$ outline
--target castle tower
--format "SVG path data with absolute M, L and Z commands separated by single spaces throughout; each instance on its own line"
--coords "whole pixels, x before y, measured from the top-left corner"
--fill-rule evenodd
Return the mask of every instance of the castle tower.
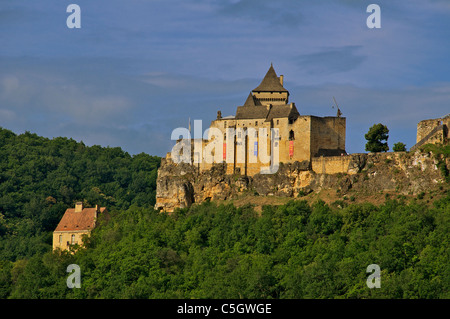
M 271 105 L 284 105 L 288 104 L 288 100 L 289 94 L 288 90 L 283 87 L 283 75 L 278 77 L 274 69 L 272 63 L 269 69 L 259 86 L 252 90 L 252 94 L 257 101 L 262 105 L 266 106 Z

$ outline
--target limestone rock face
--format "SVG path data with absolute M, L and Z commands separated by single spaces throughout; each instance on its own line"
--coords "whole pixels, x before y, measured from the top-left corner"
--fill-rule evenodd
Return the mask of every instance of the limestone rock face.
M 157 187 L 158 191 L 156 204 L 155 209 L 161 210 L 172 211 L 176 208 L 182 208 L 191 206 L 194 201 L 194 188 L 190 181 L 186 181 L 180 180 L 179 178 L 166 176 L 158 179 L 157 183 Z
M 211 169 L 200 172 L 195 165 L 183 164 L 176 164 L 169 160 L 163 158 L 158 173 L 156 202 L 155 209 L 172 213 L 177 208 L 188 207 L 194 203 L 201 203 L 205 201 L 225 200 L 233 198 L 240 194 L 246 193 L 262 196 L 296 197 L 325 189 L 334 189 L 342 194 L 352 191 L 368 194 L 387 191 L 414 195 L 444 185 L 449 186 L 437 164 L 442 163 L 449 169 L 450 162 L 448 158 L 439 158 L 431 153 L 422 153 L 418 152 L 410 152 L 353 154 L 348 157 L 343 157 L 342 161 L 348 164 L 345 171 L 333 174 L 316 173 L 307 161 L 284 164 L 280 163 L 278 171 L 274 174 L 257 174 L 251 177 L 238 174 L 226 174 L 226 164 L 214 164 Z
M 359 173 L 365 166 L 367 161 L 367 158 L 368 154 L 353 154 L 352 157 L 352 161 L 351 159 L 349 166 L 348 171 L 350 174 L 354 173 L 353 174 Z

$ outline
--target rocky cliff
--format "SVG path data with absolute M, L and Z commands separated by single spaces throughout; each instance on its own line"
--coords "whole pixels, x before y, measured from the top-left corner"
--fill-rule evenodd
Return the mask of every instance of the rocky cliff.
M 239 175 L 227 175 L 225 164 L 216 164 L 209 170 L 200 172 L 195 166 L 183 163 L 175 164 L 169 159 L 163 159 L 158 173 L 156 202 L 155 209 L 170 212 L 177 208 L 188 207 L 194 203 L 201 203 L 205 201 L 229 200 L 245 193 L 257 196 L 274 196 L 294 198 L 326 189 L 333 190 L 343 195 L 349 192 L 370 194 L 382 191 L 408 195 L 415 195 L 438 188 L 442 190 L 448 189 L 448 182 L 446 176 L 450 167 L 450 160 L 443 155 L 427 152 L 416 151 L 415 153 L 403 152 L 393 153 L 353 154 L 341 159 L 347 163 L 343 172 L 332 174 L 316 173 L 308 161 L 285 164 L 281 163 L 278 172 L 274 174 L 257 174 L 252 177 Z

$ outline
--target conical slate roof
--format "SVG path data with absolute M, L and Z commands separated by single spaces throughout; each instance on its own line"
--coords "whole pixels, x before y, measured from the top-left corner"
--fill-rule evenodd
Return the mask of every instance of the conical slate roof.
M 248 97 L 245 103 L 244 102 L 244 106 L 259 106 L 263 105 L 258 101 L 260 100 L 255 99 L 255 98 L 252 94 L 251 92 L 250 92 Z
M 279 79 L 274 69 L 272 63 L 268 71 L 259 86 L 252 91 L 254 92 L 288 92 L 281 84 Z

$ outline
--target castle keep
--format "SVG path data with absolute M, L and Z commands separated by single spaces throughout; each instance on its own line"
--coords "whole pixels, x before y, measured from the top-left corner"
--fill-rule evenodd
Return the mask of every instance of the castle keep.
M 217 119 L 212 122 L 210 128 L 220 131 L 219 135 L 209 135 L 207 139 L 194 139 L 190 140 L 192 164 L 197 165 L 200 171 L 208 170 L 212 167 L 212 163 L 198 158 L 206 158 L 207 144 L 212 140 L 219 142 L 218 147 L 213 151 L 214 163 L 226 163 L 226 174 L 234 174 L 252 176 L 261 172 L 275 162 L 282 163 L 305 162 L 310 165 L 312 158 L 323 156 L 339 156 L 345 154 L 345 141 L 346 119 L 342 117 L 339 110 L 337 116 L 323 117 L 308 115 L 301 115 L 294 103 L 289 101 L 289 91 L 283 87 L 283 74 L 279 78 L 271 65 L 260 85 L 250 92 L 244 104 L 238 107 L 234 116 L 222 117 L 221 111 L 218 111 Z M 195 145 L 200 145 L 201 154 L 196 149 Z M 167 160 L 173 160 L 169 152 Z M 271 160 L 263 160 L 269 156 Z M 219 137 L 222 141 L 216 141 Z

